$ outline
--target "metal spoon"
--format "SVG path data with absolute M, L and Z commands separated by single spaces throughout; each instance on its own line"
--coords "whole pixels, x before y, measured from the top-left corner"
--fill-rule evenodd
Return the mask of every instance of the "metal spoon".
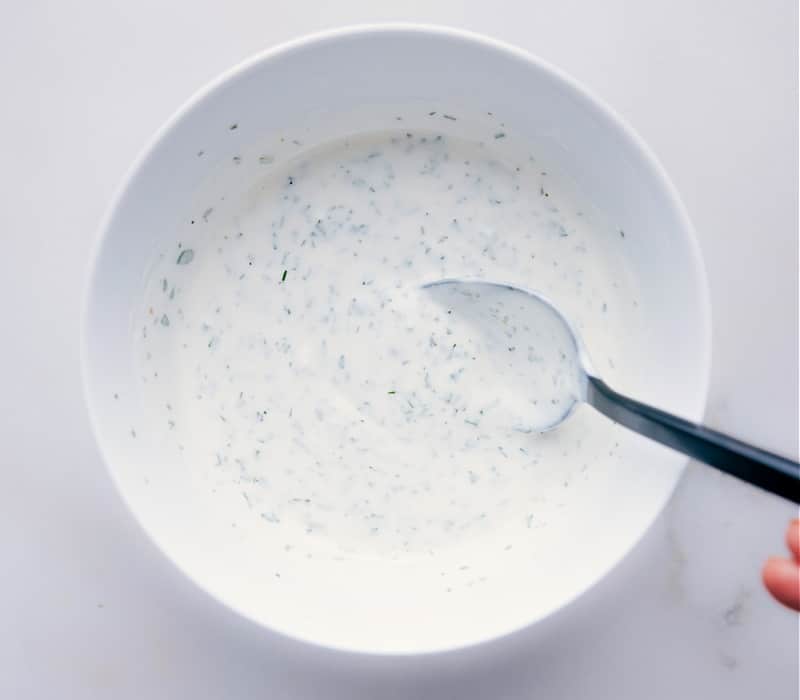
M 548 299 L 538 293 L 506 284 L 466 279 L 443 279 L 422 286 L 432 297 L 489 338 L 487 345 L 491 347 L 515 342 L 506 349 L 516 351 L 517 344 L 537 355 L 514 354 L 528 360 L 523 366 L 516 360 L 504 362 L 503 369 L 513 374 L 512 381 L 519 382 L 523 377 L 527 388 L 532 381 L 541 400 L 528 403 L 534 414 L 534 428 L 541 433 L 554 429 L 569 417 L 579 402 L 585 402 L 604 415 L 638 433 L 763 489 L 798 503 L 800 499 L 800 464 L 629 398 L 613 390 L 599 377 L 575 328 Z

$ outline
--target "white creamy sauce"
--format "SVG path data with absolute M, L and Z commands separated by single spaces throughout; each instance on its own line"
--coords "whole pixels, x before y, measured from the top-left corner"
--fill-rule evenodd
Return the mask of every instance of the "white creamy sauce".
M 536 499 L 566 486 L 589 468 L 610 468 L 620 436 L 611 423 L 580 415 L 569 420 L 593 429 L 584 436 L 566 427 L 540 436 L 533 427 L 566 411 L 575 394 L 573 356 L 564 349 L 565 338 L 542 337 L 523 307 L 511 306 L 489 315 L 421 284 L 442 278 L 469 277 L 506 282 L 543 292 L 577 323 L 602 373 L 625 379 L 614 360 L 638 318 L 635 287 L 625 265 L 625 239 L 525 152 L 498 155 L 494 139 L 474 144 L 440 132 L 414 130 L 368 134 L 298 152 L 287 160 L 263 158 L 260 179 L 244 195 L 202 204 L 173 247 L 164 250 L 148 278 L 140 317 L 134 319 L 137 364 L 142 378 L 142 395 L 155 429 L 208 488 L 237 488 L 244 508 L 259 516 L 265 532 L 344 556 L 405 557 L 438 550 L 512 526 L 524 530 L 534 523 Z

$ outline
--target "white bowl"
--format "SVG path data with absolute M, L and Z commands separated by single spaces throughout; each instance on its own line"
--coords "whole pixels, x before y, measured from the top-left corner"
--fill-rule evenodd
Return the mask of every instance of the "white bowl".
M 83 334 L 83 364 L 87 400 L 97 441 L 122 498 L 156 544 L 188 577 L 230 608 L 274 631 L 319 645 L 367 653 L 423 653 L 461 647 L 502 636 L 550 615 L 589 588 L 624 557 L 651 524 L 671 494 L 686 461 L 682 456 L 642 442 L 640 462 L 623 464 L 595 488 L 576 489 L 564 498 L 563 516 L 537 546 L 534 567 L 519 558 L 491 563 L 497 573 L 491 585 L 446 592 L 421 583 L 445 565 L 434 556 L 394 565 L 366 560 L 339 567 L 330 562 L 309 567 L 302 582 L 290 585 L 275 577 L 282 555 L 250 521 L 238 521 L 242 502 L 224 495 L 214 496 L 175 467 L 147 434 L 132 435 L 132 427 L 146 424 L 133 360 L 131 318 L 141 298 L 145 276 L 159 242 L 173 235 L 195 195 L 221 161 L 227 161 L 246 145 L 309 118 L 327 136 L 374 127 L 374 114 L 405 105 L 436 104 L 477 111 L 490 109 L 518 134 L 535 142 L 544 162 L 556 163 L 614 221 L 631 232 L 629 254 L 642 283 L 642 304 L 647 313 L 648 341 L 643 357 L 647 380 L 634 388 L 642 398 L 693 419 L 701 419 L 708 385 L 710 358 L 709 302 L 702 260 L 689 220 L 672 185 L 646 146 L 617 116 L 562 73 L 515 48 L 466 32 L 418 26 L 358 27 L 316 35 L 268 51 L 231 70 L 189 101 L 159 132 L 128 173 L 100 233 L 87 296 Z

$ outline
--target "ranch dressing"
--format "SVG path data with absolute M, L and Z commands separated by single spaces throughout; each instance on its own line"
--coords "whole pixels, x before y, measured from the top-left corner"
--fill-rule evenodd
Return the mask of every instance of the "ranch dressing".
M 487 327 L 484 319 L 420 287 L 423 283 L 446 277 L 471 277 L 506 282 L 542 291 L 573 317 L 605 373 L 615 378 L 619 338 L 639 323 L 634 285 L 623 261 L 624 234 L 607 226 L 528 154 L 499 157 L 492 143 L 473 143 L 432 130 L 371 133 L 305 149 L 286 161 L 263 160 L 264 174 L 245 195 L 199 208 L 173 248 L 165 250 L 149 275 L 140 315 L 134 319 L 137 361 L 142 377 L 142 398 L 163 441 L 210 487 L 240 490 L 243 508 L 261 520 L 265 531 L 338 555 L 400 558 L 434 552 L 514 523 L 531 528 L 534 499 L 585 472 L 590 464 L 612 458 L 619 437 L 610 423 L 581 438 L 567 429 L 540 436 L 532 428 L 544 411 L 561 411 L 542 382 L 560 386 L 557 402 L 574 393 L 560 346 Z M 515 330 L 530 322 L 513 309 L 501 321 Z

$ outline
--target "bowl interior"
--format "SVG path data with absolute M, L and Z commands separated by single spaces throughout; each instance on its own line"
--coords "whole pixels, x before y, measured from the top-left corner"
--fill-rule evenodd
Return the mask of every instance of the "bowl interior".
M 433 109 L 474 116 L 473 125 L 488 111 L 532 145 L 542 162 L 553 164 L 626 233 L 629 262 L 639 281 L 646 332 L 634 352 L 642 370 L 621 389 L 695 420 L 702 415 L 709 369 L 709 324 L 703 267 L 686 217 L 662 171 L 628 129 L 563 76 L 514 50 L 478 38 L 450 31 L 391 28 L 331 33 L 272 51 L 231 72 L 193 100 L 160 133 L 132 171 L 107 220 L 94 264 L 85 322 L 85 371 L 88 401 L 99 444 L 123 498 L 152 539 L 197 584 L 246 617 L 291 636 L 334 647 L 368 652 L 415 653 L 457 647 L 496 637 L 550 614 L 593 584 L 635 544 L 666 502 L 686 462 L 681 456 L 641 440 L 613 469 L 575 486 L 545 513 L 542 530 L 526 547 L 519 532 L 499 532 L 482 541 L 463 543 L 439 554 L 392 562 L 363 559 L 338 562 L 326 557 L 288 563 L 284 541 L 265 533 L 262 520 L 244 515 L 241 496 L 234 488 L 213 491 L 185 465 L 178 465 L 149 433 L 131 346 L 131 323 L 158 245 L 174 237 L 196 205 L 198 193 L 244 191 L 256 175 L 247 163 L 235 170 L 219 166 L 278 134 L 300 129 L 311 144 L 355 132 L 392 127 L 400 110 L 412 124 Z M 431 586 L 446 571 L 458 571 L 467 559 L 493 574 L 482 586 Z M 507 535 L 516 546 L 513 555 L 487 543 Z M 289 568 L 294 577 L 275 576 Z

